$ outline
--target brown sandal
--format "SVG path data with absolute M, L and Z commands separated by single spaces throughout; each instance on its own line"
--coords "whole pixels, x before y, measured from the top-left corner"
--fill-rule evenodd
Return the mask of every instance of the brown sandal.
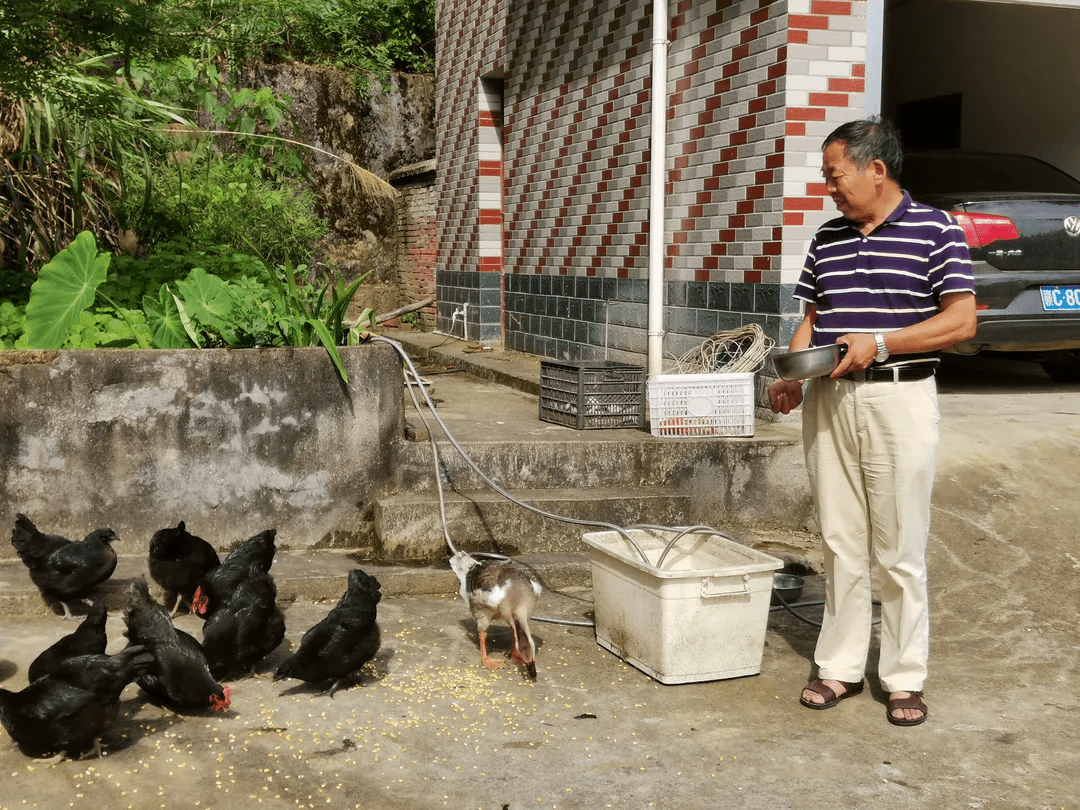
M 922 723 L 928 718 L 928 710 L 920 691 L 911 691 L 908 697 L 900 698 L 890 698 L 887 703 L 887 717 L 890 724 L 901 726 L 914 726 Z M 901 709 L 914 709 L 922 712 L 921 716 L 914 719 L 893 716 L 893 712 Z
M 814 679 L 804 689 L 819 695 L 825 699 L 823 703 L 815 703 L 800 695 L 800 703 L 805 707 L 815 710 L 822 710 L 830 708 L 849 697 L 853 697 L 861 693 L 864 687 L 864 681 L 852 683 L 839 681 L 846 689 L 842 694 L 836 695 L 835 691 L 824 683 L 822 679 Z

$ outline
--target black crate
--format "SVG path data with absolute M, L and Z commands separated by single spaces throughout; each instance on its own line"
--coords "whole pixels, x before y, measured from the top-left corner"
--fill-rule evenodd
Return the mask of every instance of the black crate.
M 607 361 L 566 362 L 543 360 L 541 364 L 541 390 L 539 404 L 539 418 L 544 421 L 579 429 L 645 428 L 645 367 Z

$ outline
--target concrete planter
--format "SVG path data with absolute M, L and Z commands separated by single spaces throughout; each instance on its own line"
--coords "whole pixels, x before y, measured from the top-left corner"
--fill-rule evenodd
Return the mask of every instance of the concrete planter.
M 307 548 L 357 545 L 365 536 L 373 489 L 390 476 L 391 444 L 404 433 L 401 360 L 389 345 L 342 348 L 341 352 L 350 382 L 344 384 L 323 348 L 233 350 L 0 352 L 0 531 L 7 532 L 17 512 L 25 513 L 44 531 L 80 539 L 92 529 L 109 525 L 121 536 L 118 554 L 145 554 L 152 532 L 185 519 L 189 529 L 223 550 L 264 528 L 277 528 L 280 548 Z M 15 556 L 10 543 L 0 543 L 0 559 Z

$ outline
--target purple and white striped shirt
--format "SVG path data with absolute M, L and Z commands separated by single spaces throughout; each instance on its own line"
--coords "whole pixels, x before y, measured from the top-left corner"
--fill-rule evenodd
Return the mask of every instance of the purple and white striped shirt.
M 915 202 L 906 191 L 902 202 L 873 233 L 864 236 L 854 223 L 840 216 L 820 226 L 812 241 L 794 297 L 817 306 L 817 318 L 810 345 L 830 345 L 842 334 L 892 331 L 927 319 L 938 312 L 941 295 L 959 292 L 975 292 L 969 252 L 962 230 L 949 213 Z

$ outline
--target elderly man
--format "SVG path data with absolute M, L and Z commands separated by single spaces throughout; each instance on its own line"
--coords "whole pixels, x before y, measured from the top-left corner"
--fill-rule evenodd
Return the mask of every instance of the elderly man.
M 826 709 L 862 692 L 872 629 L 872 565 L 879 574 L 881 610 L 879 680 L 888 697 L 887 720 L 896 725 L 917 725 L 929 715 L 922 693 L 928 663 L 929 619 L 925 556 L 938 438 L 939 416 L 935 378 L 939 351 L 976 334 L 976 309 L 969 253 L 962 231 L 949 214 L 913 201 L 900 185 L 902 153 L 899 137 L 886 121 L 870 119 L 847 123 L 830 134 L 823 144 L 823 172 L 827 192 L 843 216 L 823 224 L 812 241 L 795 296 L 805 303 L 805 315 L 789 343 L 792 351 L 839 342 L 848 348 L 830 377 L 810 380 L 804 397 L 802 381 L 778 381 L 769 390 L 771 409 L 785 414 L 803 403 L 803 441 L 811 491 L 821 525 L 826 577 L 825 612 L 815 651 L 816 677 L 802 690 L 801 703 L 811 709 Z

